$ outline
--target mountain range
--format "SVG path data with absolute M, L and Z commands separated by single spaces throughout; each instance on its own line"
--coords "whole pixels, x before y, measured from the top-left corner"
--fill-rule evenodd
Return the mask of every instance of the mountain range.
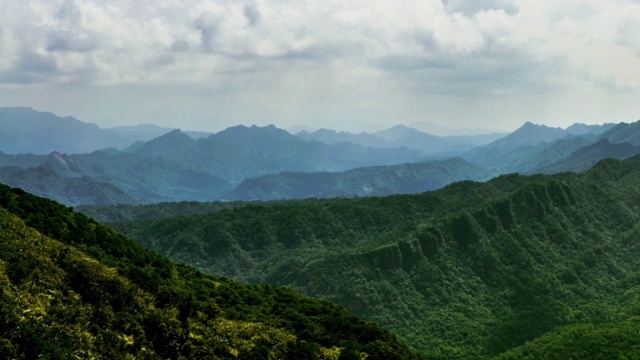
M 349 142 L 355 144 L 377 148 L 384 148 L 405 147 L 419 151 L 429 156 L 459 155 L 472 148 L 478 146 L 485 145 L 504 136 L 506 134 L 496 133 L 475 135 L 455 136 L 451 136 L 441 137 L 422 132 L 404 125 L 397 125 L 388 129 L 371 134 L 365 133 L 356 134 L 325 129 L 320 129 L 313 132 L 302 131 L 296 134 L 299 137 L 309 140 L 313 140 L 331 144 L 342 142 Z
M 342 172 L 303 173 L 299 172 L 283 172 L 273 175 L 266 175 L 245 180 L 225 196 L 225 200 L 275 200 L 280 199 L 346 197 L 369 196 L 378 196 L 415 193 L 438 189 L 455 181 L 468 180 L 486 181 L 498 174 L 488 169 L 471 164 L 460 158 L 452 158 L 445 160 L 432 160 L 424 162 L 410 163 L 395 165 L 358 168 Z
M 211 135 L 145 125 L 109 129 L 24 108 L 0 108 L 0 159 L 0 180 L 16 187 L 0 186 L 0 358 L 85 358 L 380 359 L 559 359 L 636 358 L 640 351 L 640 264 L 638 257 L 640 229 L 640 122 L 596 125 L 575 124 L 565 129 L 527 123 L 508 135 L 441 137 L 400 125 L 374 134 L 353 134 L 322 130 L 297 136 L 272 126 L 235 126 Z M 31 194 L 24 190 L 64 202 L 75 209 Z
M 623 158 L 637 154 L 640 143 L 640 124 L 632 123 L 594 125 L 576 124 L 564 129 L 526 123 L 513 133 L 438 137 L 401 125 L 371 134 L 354 134 L 323 129 L 311 133 L 303 131 L 294 135 L 273 126 L 235 126 L 213 134 L 187 132 L 147 125 L 103 129 L 72 118 L 63 118 L 25 108 L 3 108 L 0 114 L 0 139 L 14 139 L 1 143 L 5 149 L 22 149 L 34 154 L 0 153 L 0 178 L 7 183 L 70 205 L 119 203 L 132 204 L 166 201 L 262 200 L 319 197 L 377 196 L 398 193 L 415 193 L 438 188 L 457 180 L 486 180 L 492 176 L 513 172 L 525 174 L 586 170 L 605 157 Z M 58 150 L 38 155 L 45 147 L 79 151 L 75 153 Z M 100 150 L 86 152 L 88 142 L 94 148 L 105 146 Z M 40 141 L 48 135 L 50 141 Z M 97 188 L 94 194 L 88 188 Z
M 25 107 L 6 107 L 0 109 L 0 151 L 9 154 L 48 154 L 55 151 L 68 154 L 88 153 L 107 148 L 123 149 L 138 141 L 148 141 L 167 133 L 175 129 L 162 127 L 152 124 L 128 126 L 118 126 L 110 128 L 101 128 L 95 124 L 83 122 L 73 117 L 60 117 L 48 112 L 41 112 Z M 201 138 L 210 135 L 210 133 L 194 131 L 186 131 L 185 133 L 194 138 Z
M 608 124 L 587 126 L 583 124 L 575 124 L 565 129 L 550 127 L 527 122 L 517 130 L 485 146 L 473 150 L 462 156 L 467 160 L 479 165 L 500 169 L 505 172 L 525 172 L 536 165 L 534 158 L 558 142 L 568 142 L 575 145 L 584 145 L 571 140 L 577 137 L 586 140 L 585 145 L 615 126 L 615 124 Z M 565 147 L 559 157 L 567 156 L 579 148 Z
M 625 160 L 603 159 L 587 172 L 524 176 L 515 174 L 501 176 L 484 183 L 463 181 L 423 194 L 351 199 L 304 200 L 247 205 L 232 209 L 184 216 L 178 204 L 152 205 L 167 210 L 161 218 L 112 223 L 115 228 L 167 256 L 206 271 L 243 281 L 291 287 L 307 295 L 337 303 L 365 318 L 381 324 L 429 359 L 474 358 L 520 359 L 525 358 L 585 358 L 634 357 L 638 350 L 637 332 L 640 327 L 640 264 L 637 259 L 640 213 L 640 157 Z

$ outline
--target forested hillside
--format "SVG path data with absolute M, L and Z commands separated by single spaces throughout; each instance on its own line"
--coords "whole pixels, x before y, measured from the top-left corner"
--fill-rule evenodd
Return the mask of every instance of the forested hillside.
M 117 228 L 151 248 L 204 270 L 251 282 L 290 286 L 308 295 L 336 302 L 372 321 L 379 322 L 429 358 L 576 358 L 609 358 L 601 354 L 618 354 L 616 358 L 637 354 L 640 307 L 640 261 L 637 256 L 640 244 L 640 159 L 602 161 L 586 173 L 526 176 L 504 175 L 486 183 L 462 182 L 425 194 L 346 200 L 310 200 L 261 206 L 256 204 L 208 214 L 115 224 Z
M 177 264 L 83 215 L 54 202 L 33 196 L 21 190 L 0 185 L 0 359 L 75 359 L 80 358 L 137 359 L 313 359 L 419 359 L 417 355 L 375 324 L 362 321 L 342 308 L 328 302 L 307 298 L 292 290 L 268 285 L 248 286 L 226 279 L 203 274 L 193 268 Z

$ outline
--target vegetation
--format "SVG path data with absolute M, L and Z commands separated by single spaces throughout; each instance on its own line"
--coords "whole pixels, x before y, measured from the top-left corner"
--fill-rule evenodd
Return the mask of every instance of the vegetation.
M 381 198 L 314 200 L 247 206 L 206 214 L 115 224 L 118 229 L 162 253 L 207 271 L 255 283 L 290 286 L 306 294 L 337 303 L 366 318 L 380 323 L 429 358 L 579 358 L 575 355 L 618 354 L 620 359 L 637 351 L 640 309 L 640 283 L 638 253 L 640 245 L 640 158 L 625 160 L 603 160 L 587 173 L 525 176 L 505 175 L 485 183 L 459 182 L 434 192 Z
M 186 201 L 182 202 L 167 202 L 152 204 L 148 204 L 136 206 L 132 205 L 122 204 L 104 206 L 90 205 L 81 205 L 73 208 L 78 211 L 86 214 L 92 218 L 100 222 L 127 222 L 139 220 L 150 220 L 178 216 L 185 216 L 199 214 L 206 214 L 215 213 L 225 209 L 232 209 L 257 203 L 247 202 L 205 202 Z M 260 203 L 264 205 L 267 203 Z
M 417 355 L 375 324 L 362 321 L 342 308 L 327 302 L 306 298 L 293 290 L 266 285 L 248 286 L 226 279 L 204 274 L 190 267 L 177 264 L 83 215 L 52 201 L 36 197 L 21 190 L 0 185 L 0 357 L 10 359 L 32 359 L 41 357 L 51 359 L 96 358 L 131 359 L 225 358 L 238 359 L 276 358 L 281 359 L 418 359 Z

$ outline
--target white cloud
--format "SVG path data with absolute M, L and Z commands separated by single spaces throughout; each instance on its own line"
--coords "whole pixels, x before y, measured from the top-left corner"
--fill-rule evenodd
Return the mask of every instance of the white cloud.
M 100 87 L 150 89 L 154 86 L 181 89 L 181 97 L 212 92 L 227 101 L 216 100 L 216 110 L 235 121 L 260 116 L 289 123 L 304 122 L 304 117 L 320 120 L 328 116 L 382 124 L 400 121 L 394 113 L 411 120 L 442 119 L 463 124 L 459 103 L 464 103 L 468 111 L 483 112 L 478 119 L 504 118 L 504 126 L 512 127 L 536 113 L 516 110 L 534 99 L 557 113 L 558 121 L 575 120 L 570 108 L 579 102 L 572 90 L 592 99 L 597 95 L 606 103 L 624 94 L 640 95 L 640 25 L 640 4 L 636 1 L 569 0 L 564 2 L 499 0 L 415 0 L 399 2 L 372 0 L 364 6 L 358 1 L 316 1 L 246 0 L 232 1 L 164 0 L 158 1 L 32 0 L 23 2 L 0 1 L 0 91 L 25 92 L 23 97 L 13 94 L 14 99 L 26 98 L 33 86 L 64 92 L 75 86 L 85 88 L 87 97 Z M 130 111 L 155 116 L 160 112 L 142 101 Z M 213 109 L 202 102 L 184 100 L 205 114 Z M 625 117 L 639 110 L 630 103 L 617 113 Z M 146 98 L 164 102 L 162 95 L 149 93 Z M 557 99 L 567 99 L 564 109 Z M 71 103 L 65 112 L 74 113 Z M 304 113 L 309 109 L 316 111 L 314 115 Z M 250 101 L 255 109 L 247 110 Z

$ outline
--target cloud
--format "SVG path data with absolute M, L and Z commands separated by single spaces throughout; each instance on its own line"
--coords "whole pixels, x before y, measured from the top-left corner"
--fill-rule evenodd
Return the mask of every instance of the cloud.
M 254 5 L 250 4 L 246 4 L 244 7 L 244 14 L 246 17 L 250 26 L 255 27 L 258 23 L 260 20 L 260 13 L 256 7 Z
M 46 45 L 45 50 L 49 52 L 63 51 L 84 52 L 91 52 L 99 48 L 99 42 L 91 38 L 85 34 L 77 34 L 67 31 L 54 31 L 49 34 L 49 38 Z
M 517 2 L 506 0 L 442 0 L 449 12 L 460 12 L 466 16 L 471 17 L 480 12 L 484 12 L 494 10 L 501 10 L 511 15 L 515 14 L 518 11 Z
M 209 11 L 204 13 L 203 13 L 193 22 L 194 28 L 198 30 L 200 34 L 201 45 L 204 51 L 213 51 L 215 46 L 214 42 L 219 31 L 220 31 L 220 27 L 223 21 L 222 15 Z
M 539 1 L 489 0 L 410 0 L 402 2 L 371 0 L 365 6 L 353 0 L 310 1 L 244 0 L 232 1 L 166 0 L 151 2 L 107 2 L 96 0 L 33 0 L 28 2 L 2 1 L 0 7 L 0 84 L 22 85 L 26 94 L 35 85 L 53 88 L 70 84 L 99 87 L 133 86 L 178 88 L 191 94 L 224 94 L 229 103 L 247 106 L 245 98 L 258 99 L 263 112 L 276 114 L 286 106 L 309 109 L 320 103 L 335 110 L 326 110 L 326 116 L 364 109 L 359 118 L 378 114 L 391 114 L 407 101 L 415 109 L 406 116 L 417 117 L 428 110 L 417 99 L 446 97 L 453 104 L 457 96 L 474 97 L 483 101 L 519 101 L 516 97 L 552 102 L 573 96 L 568 89 L 590 95 L 640 94 L 640 25 L 640 2 L 628 0 L 605 2 L 599 0 Z M 446 117 L 450 109 L 440 108 L 439 114 Z M 429 111 L 437 111 L 439 100 Z
M 42 55 L 28 50 L 24 50 L 20 55 L 16 64 L 16 68 L 20 70 L 32 73 L 41 74 L 55 74 L 59 71 L 58 67 L 54 58 L 46 55 Z
M 171 50 L 175 52 L 186 52 L 190 50 L 190 46 L 188 42 L 184 40 L 178 39 L 173 42 L 171 46 Z

